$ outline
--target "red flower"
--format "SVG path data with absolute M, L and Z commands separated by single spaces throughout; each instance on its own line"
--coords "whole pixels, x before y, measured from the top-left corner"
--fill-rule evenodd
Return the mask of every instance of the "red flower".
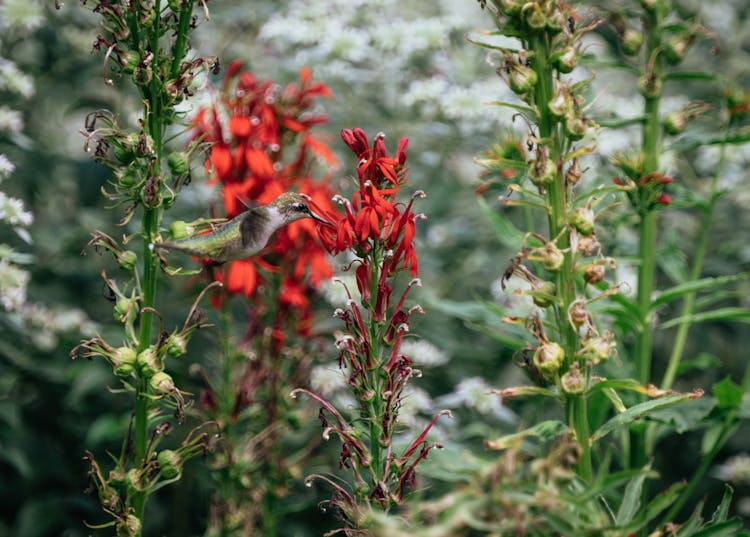
M 268 203 L 285 191 L 292 190 L 308 194 L 321 213 L 332 214 L 331 198 L 332 192 L 327 180 L 315 181 L 308 177 L 311 159 L 319 157 L 331 166 L 336 162 L 332 152 L 323 142 L 309 133 L 312 126 L 327 122 L 326 116 L 313 112 L 317 98 L 332 96 L 331 92 L 324 84 L 313 81 L 310 70 L 304 67 L 300 72 L 300 82 L 287 84 L 281 91 L 275 82 L 258 80 L 251 72 L 243 71 L 241 62 L 232 62 L 227 69 L 221 89 L 220 98 L 211 106 L 200 110 L 193 119 L 193 138 L 213 144 L 206 165 L 209 183 L 221 184 L 224 211 L 229 219 L 245 210 L 244 202 Z M 269 246 L 259 255 L 252 258 L 233 262 L 214 271 L 216 278 L 226 282 L 226 292 L 254 296 L 267 271 L 280 272 L 282 282 L 278 297 L 280 308 L 296 310 L 303 326 L 309 318 L 309 302 L 306 297 L 311 287 L 316 287 L 334 274 L 325 249 L 320 242 L 314 220 L 302 220 L 280 230 Z M 225 127 L 219 118 L 229 117 Z

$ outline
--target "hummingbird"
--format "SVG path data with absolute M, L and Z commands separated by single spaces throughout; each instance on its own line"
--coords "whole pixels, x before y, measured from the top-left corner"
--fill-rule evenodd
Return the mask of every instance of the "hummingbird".
M 284 193 L 267 205 L 250 208 L 227 222 L 220 225 L 211 232 L 182 239 L 171 242 L 167 241 L 155 243 L 155 247 L 166 250 L 179 250 L 202 258 L 210 258 L 218 265 L 230 261 L 246 258 L 256 254 L 264 248 L 275 231 L 295 221 L 308 217 L 328 226 L 332 224 L 312 211 L 307 202 L 311 199 L 306 194 Z

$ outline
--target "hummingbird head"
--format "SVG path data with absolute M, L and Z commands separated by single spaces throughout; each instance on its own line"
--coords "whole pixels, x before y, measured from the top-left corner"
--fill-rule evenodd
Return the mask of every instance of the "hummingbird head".
M 310 197 L 304 194 L 292 193 L 284 193 L 271 202 L 270 207 L 274 207 L 285 223 L 290 223 L 305 218 L 311 218 L 325 225 L 332 225 L 329 221 L 314 213 L 309 206 Z

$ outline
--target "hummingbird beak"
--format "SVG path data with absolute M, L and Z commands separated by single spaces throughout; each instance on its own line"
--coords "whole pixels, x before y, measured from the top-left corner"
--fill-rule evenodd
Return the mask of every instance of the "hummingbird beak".
M 311 218 L 318 222 L 319 222 L 330 227 L 334 227 L 332 223 L 318 215 L 311 210 L 310 209 L 310 214 Z
M 301 193 L 300 196 L 308 202 L 308 208 L 310 217 L 314 220 L 330 227 L 335 227 L 331 222 L 320 216 L 313 211 L 310 207 L 314 202 L 310 196 L 306 194 Z

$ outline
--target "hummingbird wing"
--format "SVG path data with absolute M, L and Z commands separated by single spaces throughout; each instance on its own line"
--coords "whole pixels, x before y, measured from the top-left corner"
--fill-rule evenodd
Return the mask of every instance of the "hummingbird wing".
M 256 207 L 245 212 L 242 216 L 242 220 L 240 224 L 240 232 L 242 245 L 246 247 L 254 244 L 258 249 L 262 248 L 266 244 L 259 244 L 264 240 L 264 235 L 267 229 L 269 217 L 266 211 L 261 207 Z

